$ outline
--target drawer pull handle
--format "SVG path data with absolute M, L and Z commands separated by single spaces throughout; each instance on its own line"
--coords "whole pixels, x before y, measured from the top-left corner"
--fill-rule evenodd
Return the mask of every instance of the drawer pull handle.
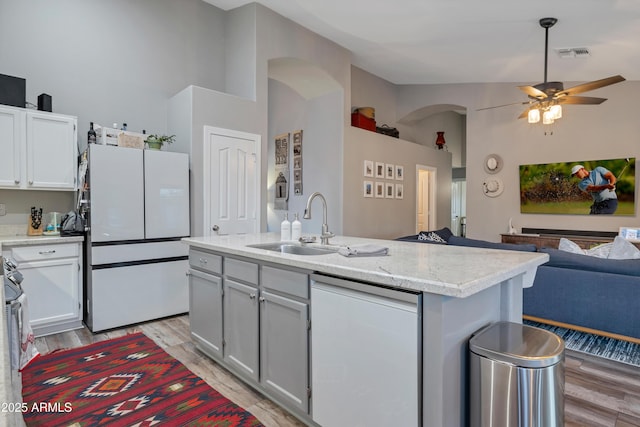
M 208 261 L 206 260 L 208 259 L 200 258 L 199 261 L 202 264 L 207 264 Z
M 256 294 L 249 294 L 249 298 L 251 299 L 255 299 L 256 298 Z
M 41 255 L 46 255 L 53 254 L 57 251 L 55 250 L 50 250 L 46 251 L 39 251 L 40 256 Z

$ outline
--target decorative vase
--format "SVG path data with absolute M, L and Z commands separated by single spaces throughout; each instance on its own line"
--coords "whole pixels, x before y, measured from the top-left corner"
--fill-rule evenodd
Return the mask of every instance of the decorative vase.
M 443 149 L 446 142 L 444 138 L 444 131 L 437 131 L 437 137 L 435 143 L 438 148 L 439 149 Z
M 149 149 L 160 150 L 163 144 L 161 142 L 157 141 L 147 141 L 148 147 Z

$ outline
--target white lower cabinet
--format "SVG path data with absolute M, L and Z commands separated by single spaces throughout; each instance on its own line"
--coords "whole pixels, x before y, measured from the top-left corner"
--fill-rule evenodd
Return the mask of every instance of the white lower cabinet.
M 191 248 L 190 253 L 190 318 L 192 339 L 202 351 L 300 418 L 310 420 L 309 347 L 309 277 L 307 272 L 290 270 L 261 264 L 248 260 L 228 257 Z
M 57 333 L 82 327 L 82 276 L 81 243 L 63 243 L 55 244 L 6 247 L 2 254 L 11 257 L 17 262 L 19 270 L 23 275 L 22 287 L 28 299 L 30 323 L 36 337 Z

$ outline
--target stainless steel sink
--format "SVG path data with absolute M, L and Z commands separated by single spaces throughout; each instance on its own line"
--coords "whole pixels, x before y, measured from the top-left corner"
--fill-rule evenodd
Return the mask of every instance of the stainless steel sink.
M 334 253 L 338 250 L 337 249 L 318 247 L 303 246 L 295 243 L 277 242 L 269 243 L 246 245 L 248 247 L 267 250 L 282 253 L 300 255 L 324 255 Z

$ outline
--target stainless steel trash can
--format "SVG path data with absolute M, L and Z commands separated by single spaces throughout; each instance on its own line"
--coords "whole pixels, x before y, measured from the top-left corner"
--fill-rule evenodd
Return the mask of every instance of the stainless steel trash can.
M 510 322 L 498 322 L 479 331 L 469 340 L 470 356 L 470 426 L 475 427 L 503 427 L 507 426 L 532 427 L 560 427 L 564 425 L 564 341 L 555 334 L 542 329 Z

